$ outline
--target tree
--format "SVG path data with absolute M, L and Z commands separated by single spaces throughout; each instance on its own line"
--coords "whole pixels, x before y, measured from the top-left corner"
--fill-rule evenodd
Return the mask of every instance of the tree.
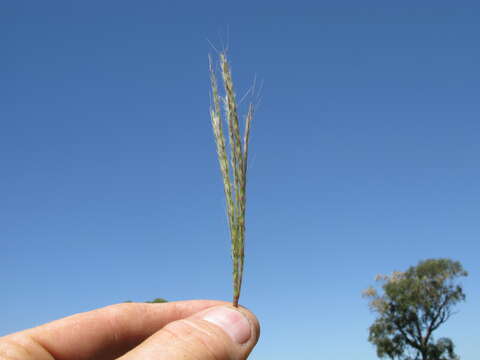
M 145 301 L 145 303 L 165 303 L 169 302 L 165 299 L 161 298 L 156 298 L 153 300 L 149 301 Z M 125 303 L 133 303 L 133 301 L 129 300 L 125 301 L 123 302 Z
M 155 298 L 154 300 L 150 301 L 146 301 L 146 303 L 164 303 L 168 302 L 168 301 L 162 298 Z
M 454 314 L 452 309 L 457 303 L 465 300 L 465 295 L 461 286 L 457 281 L 459 277 L 468 275 L 460 263 L 449 259 L 429 259 L 420 262 L 415 266 L 410 267 L 404 272 L 394 272 L 390 275 L 377 275 L 376 280 L 381 282 L 382 295 L 374 287 L 370 287 L 363 292 L 364 297 L 370 298 L 369 306 L 378 316 L 369 329 L 369 341 L 376 346 L 377 354 L 380 358 L 406 360 L 459 360 L 454 351 L 454 343 L 448 338 L 440 338 L 436 343 L 432 334 Z

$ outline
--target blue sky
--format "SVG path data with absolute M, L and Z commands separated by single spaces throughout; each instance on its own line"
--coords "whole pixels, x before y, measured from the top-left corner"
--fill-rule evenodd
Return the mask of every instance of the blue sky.
M 223 3 L 144 1 L 14 1 L 0 4 L 1 71 L 0 102 L 0 335 L 127 299 L 141 301 L 163 296 L 170 300 L 204 298 L 231 299 L 229 243 L 222 186 L 209 119 L 208 39 L 220 47 L 229 28 L 230 57 L 238 96 L 245 94 L 255 75 L 264 82 L 263 98 L 253 123 L 248 189 L 246 271 L 241 302 L 257 314 L 262 324 L 262 337 L 251 359 L 292 359 L 366 360 L 376 358 L 374 348 L 367 342 L 368 328 L 374 318 L 360 294 L 376 274 L 402 270 L 424 258 L 449 257 L 460 261 L 471 274 L 463 282 L 468 301 L 438 334 L 452 337 L 463 360 L 478 359 L 478 328 L 480 293 L 478 268 L 480 193 L 478 185 L 480 147 L 478 45 L 480 6 L 476 2 L 406 1 L 394 6 L 381 1 Z

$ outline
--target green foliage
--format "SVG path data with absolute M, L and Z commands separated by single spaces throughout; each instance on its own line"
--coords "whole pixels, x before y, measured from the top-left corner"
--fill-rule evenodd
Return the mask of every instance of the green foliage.
M 146 303 L 164 303 L 168 302 L 168 301 L 162 298 L 155 298 L 154 300 L 150 301 L 146 301 Z
M 385 358 L 405 360 L 454 360 L 459 359 L 454 352 L 454 344 L 449 338 L 442 338 L 435 342 L 432 333 L 451 317 L 453 306 L 466 299 L 462 287 L 457 282 L 458 278 L 468 275 L 460 263 L 447 259 L 430 259 L 421 262 L 416 266 L 411 267 L 404 272 L 395 272 L 390 275 L 378 275 L 376 280 L 382 282 L 383 293 L 379 294 L 375 288 L 370 287 L 364 291 L 363 295 L 370 299 L 369 307 L 379 315 L 369 330 L 369 341 L 377 347 L 377 355 L 381 358 Z
M 145 303 L 164 303 L 168 302 L 168 301 L 162 298 L 156 298 L 153 300 L 149 301 L 145 301 Z M 123 302 L 125 303 L 133 303 L 133 301 L 129 300 L 125 301 Z

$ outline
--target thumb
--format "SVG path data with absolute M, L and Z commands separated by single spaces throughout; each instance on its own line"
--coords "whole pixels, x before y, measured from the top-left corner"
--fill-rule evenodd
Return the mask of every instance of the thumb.
M 252 313 L 244 308 L 236 308 L 224 305 L 209 308 L 186 318 L 169 323 L 138 346 L 123 356 L 118 360 L 172 360 L 176 359 L 191 360 L 241 360 L 246 359 L 258 340 L 260 330 L 258 321 Z

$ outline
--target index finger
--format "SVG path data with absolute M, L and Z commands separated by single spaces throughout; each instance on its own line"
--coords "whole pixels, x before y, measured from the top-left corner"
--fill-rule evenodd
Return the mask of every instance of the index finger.
M 209 300 L 194 300 L 155 304 L 133 303 L 116 304 L 92 311 L 71 316 L 31 329 L 0 338 L 0 355 L 3 348 L 15 348 L 23 354 L 22 360 L 44 359 L 69 360 L 107 360 L 114 359 L 128 351 L 170 322 L 185 318 L 205 309 L 217 305 L 224 304 L 224 302 Z

